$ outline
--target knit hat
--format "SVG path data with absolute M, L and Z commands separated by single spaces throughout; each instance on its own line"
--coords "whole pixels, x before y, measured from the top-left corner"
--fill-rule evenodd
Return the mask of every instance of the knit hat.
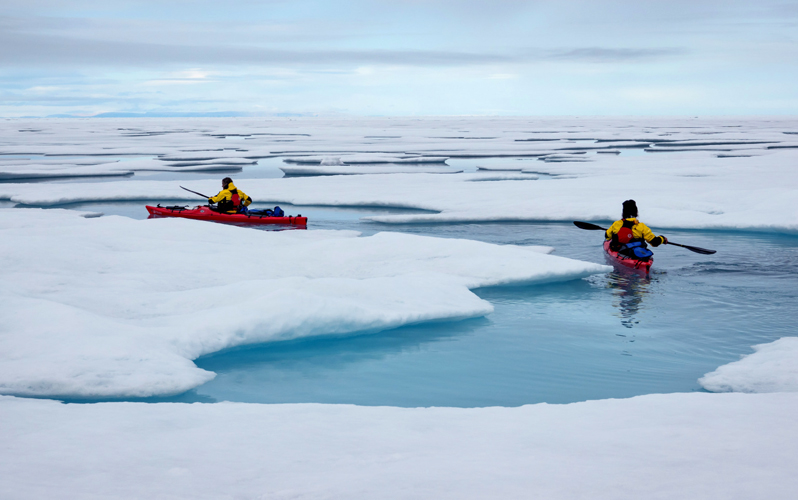
M 627 200 L 623 202 L 623 206 L 622 217 L 625 218 L 638 217 L 638 209 L 635 200 Z

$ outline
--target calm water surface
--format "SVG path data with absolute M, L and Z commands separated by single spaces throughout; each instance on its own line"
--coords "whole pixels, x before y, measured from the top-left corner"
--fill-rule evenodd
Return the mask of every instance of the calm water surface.
M 577 281 L 529 287 L 483 288 L 474 292 L 495 305 L 495 312 L 481 319 L 417 325 L 369 335 L 279 342 L 229 350 L 195 360 L 198 366 L 218 373 L 214 380 L 186 394 L 148 401 L 235 401 L 269 403 L 308 402 L 406 406 L 510 406 L 541 402 L 560 403 L 652 393 L 699 391 L 698 377 L 751 351 L 750 346 L 795 334 L 795 313 L 798 309 L 798 237 L 748 232 L 660 231 L 676 242 L 719 250 L 717 254 L 705 257 L 671 245 L 655 249 L 655 263 L 649 278 L 630 271 L 618 271 Z M 566 223 L 516 223 L 389 225 L 360 221 L 366 215 L 403 212 L 389 209 L 281 206 L 289 213 L 309 216 L 309 229 L 356 229 L 367 235 L 386 230 L 504 244 L 553 246 L 557 255 L 604 263 L 601 232 L 584 231 Z M 66 207 L 146 219 L 142 202 L 77 204 Z M 277 176 L 274 158 L 259 169 L 247 169 L 250 176 Z M 154 174 L 159 178 L 173 174 Z
M 198 359 L 196 365 L 219 374 L 212 382 L 171 400 L 239 401 L 268 403 L 311 402 L 409 406 L 509 406 L 541 402 L 559 403 L 654 393 L 702 390 L 696 380 L 705 373 L 751 352 L 751 345 L 795 334 L 793 314 L 798 308 L 798 238 L 753 233 L 666 231 L 671 240 L 720 250 L 713 256 L 703 256 L 670 246 L 656 250 L 656 261 L 650 278 L 622 270 L 584 280 L 530 287 L 483 288 L 474 292 L 495 305 L 495 312 L 483 318 L 464 321 L 417 325 L 365 336 L 309 339 L 235 349 Z M 558 255 L 604 263 L 600 232 L 582 231 L 569 224 L 466 224 L 387 227 L 343 217 L 336 223 L 368 233 L 385 229 L 447 237 L 464 237 L 503 244 L 537 244 L 554 246 Z

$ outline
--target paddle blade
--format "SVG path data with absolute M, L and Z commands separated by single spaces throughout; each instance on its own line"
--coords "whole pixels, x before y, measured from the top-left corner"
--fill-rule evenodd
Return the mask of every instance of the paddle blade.
M 715 254 L 716 252 L 715 250 L 705 249 L 703 248 L 673 243 L 669 241 L 667 244 L 678 246 L 689 250 L 696 253 L 707 255 Z
M 597 225 L 585 222 L 577 221 L 573 221 L 574 225 L 581 229 L 588 230 L 601 230 L 606 231 L 606 229 Z

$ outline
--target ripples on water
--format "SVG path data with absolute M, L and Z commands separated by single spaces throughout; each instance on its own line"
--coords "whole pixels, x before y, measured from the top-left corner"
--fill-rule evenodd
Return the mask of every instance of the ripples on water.
M 792 311 L 796 311 L 798 237 L 727 232 L 665 231 L 672 240 L 719 250 L 717 255 L 701 256 L 673 246 L 657 249 L 653 271 L 649 277 L 624 269 L 578 281 L 537 286 L 484 288 L 474 292 L 495 305 L 495 312 L 483 319 L 411 326 L 373 335 L 344 338 L 310 339 L 237 349 L 202 358 L 196 364 L 219 374 L 215 380 L 176 400 L 228 400 L 258 402 L 313 402 L 411 406 L 510 406 L 540 402 L 559 403 L 662 392 L 701 391 L 696 380 L 705 373 L 751 352 L 750 346 L 794 334 Z M 552 245 L 558 255 L 604 263 L 599 234 L 581 231 L 568 224 L 475 224 L 404 226 L 395 227 L 339 220 L 339 225 L 356 227 L 368 234 L 380 229 L 450 237 L 465 237 L 498 243 Z
M 407 406 L 510 406 L 540 402 L 559 403 L 662 392 L 701 391 L 696 381 L 701 375 L 751 352 L 750 346 L 794 334 L 798 287 L 798 237 L 744 232 L 663 231 L 672 241 L 719 250 L 717 254 L 705 257 L 671 245 L 655 249 L 655 262 L 649 278 L 627 268 L 577 281 L 526 287 L 502 287 L 474 290 L 478 295 L 494 304 L 496 311 L 485 318 L 410 326 L 371 335 L 336 338 L 316 338 L 233 349 L 196 360 L 198 366 L 218 373 L 216 379 L 188 393 L 158 401 L 320 402 Z M 517 223 L 386 225 L 362 221 L 361 216 L 404 212 L 390 209 L 281 206 L 288 212 L 309 216 L 309 229 L 354 229 L 368 235 L 385 230 L 444 237 L 473 239 L 499 244 L 554 246 L 558 255 L 605 264 L 600 234 L 562 223 Z M 71 205 L 78 209 L 146 219 L 144 202 Z

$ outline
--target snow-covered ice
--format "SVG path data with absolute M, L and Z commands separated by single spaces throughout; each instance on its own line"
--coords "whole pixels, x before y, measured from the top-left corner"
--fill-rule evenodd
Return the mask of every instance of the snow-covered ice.
M 798 337 L 785 337 L 771 343 L 752 346 L 756 353 L 747 355 L 738 361 L 724 365 L 712 372 L 707 374 L 699 380 L 702 386 L 708 390 L 716 392 L 742 392 L 757 393 L 780 392 L 798 392 Z
M 132 127 L 129 120 L 43 120 L 31 125 L 23 120 L 8 120 L 0 124 L 5 133 L 0 144 L 0 155 L 72 155 L 92 158 L 98 155 L 150 154 L 153 158 L 122 162 L 110 168 L 139 172 L 165 170 L 170 171 L 237 170 L 260 158 L 282 157 L 290 175 L 325 175 L 330 178 L 248 179 L 240 187 L 256 200 L 279 203 L 417 208 L 438 213 L 385 215 L 371 218 L 383 223 L 415 223 L 422 222 L 611 220 L 617 218 L 620 202 L 634 196 L 648 225 L 660 228 L 744 229 L 795 233 L 798 226 L 798 192 L 794 182 L 798 151 L 794 137 L 798 122 L 789 118 L 733 120 L 637 119 L 536 119 L 506 118 L 376 119 L 354 120 L 302 119 L 254 119 L 142 120 Z M 137 176 L 122 182 L 85 183 L 80 186 L 0 184 L 0 198 L 23 204 L 44 206 L 76 202 L 124 200 L 194 200 L 171 182 L 140 181 Z M 539 182 L 471 183 L 490 172 L 461 173 L 456 161 L 479 159 L 479 170 L 507 170 L 547 175 Z M 622 152 L 642 148 L 670 153 L 627 155 Z M 197 190 L 216 188 L 217 181 L 196 181 Z M 17 162 L 4 168 L 17 170 L 26 164 Z M 421 172 L 458 174 L 443 176 L 425 175 Z M 90 167 L 75 165 L 75 175 Z M 223 137 L 245 138 L 232 142 Z
M 795 450 L 798 445 L 798 394 L 709 394 L 696 393 L 645 396 L 559 405 L 542 404 L 512 408 L 400 408 L 339 405 L 165 404 L 115 403 L 80 405 L 0 397 L 0 474 L 0 497 L 24 500 L 65 497 L 87 499 L 166 498 L 433 499 L 541 498 L 562 500 L 602 498 L 617 500 L 661 499 L 792 500 L 798 490 L 798 477 L 795 473 Z
M 392 166 L 320 166 L 316 167 L 304 165 L 302 166 L 285 166 L 280 168 L 286 175 L 299 176 L 308 175 L 312 176 L 325 175 L 351 175 L 374 174 L 413 173 L 442 174 L 452 174 L 464 172 L 461 170 L 444 167 L 432 167 L 428 166 L 416 167 L 410 167 L 398 165 Z
M 132 170 L 122 167 L 117 164 L 73 165 L 69 164 L 65 165 L 30 163 L 24 164 L 0 165 L 0 181 L 63 178 L 94 177 L 104 177 L 125 176 L 133 174 Z
M 734 229 L 744 229 L 789 232 L 798 232 L 798 211 L 787 208 L 798 206 L 798 188 L 786 180 L 794 178 L 798 151 L 788 150 L 777 155 L 720 159 L 699 153 L 686 153 L 681 158 L 660 154 L 642 162 L 635 157 L 598 156 L 591 163 L 567 163 L 545 164 L 544 172 L 555 177 L 532 182 L 533 177 L 486 183 L 474 181 L 497 178 L 495 173 L 474 173 L 454 175 L 398 174 L 269 179 L 248 179 L 238 185 L 257 201 L 303 205 L 334 205 L 414 208 L 437 212 L 375 216 L 371 220 L 387 223 L 494 221 L 530 221 L 613 220 L 618 217 L 621 202 L 633 196 L 637 201 L 643 219 L 652 227 Z M 78 189 L 74 185 L 0 184 L 0 198 L 23 204 L 42 206 L 88 201 L 196 199 L 180 189 L 174 181 L 130 181 L 82 183 Z M 203 192 L 217 189 L 218 180 L 192 181 L 193 189 Z
M 113 403 L 79 405 L 0 396 L 0 496 L 12 498 L 223 498 L 690 498 L 793 499 L 798 486 L 794 471 L 798 429 L 797 338 L 753 346 L 756 352 L 705 375 L 699 381 L 708 391 L 770 394 L 676 394 L 516 408 L 388 408 L 335 405 L 159 404 Z M 624 199 L 636 198 L 644 221 L 655 228 L 734 229 L 798 233 L 796 119 L 572 119 L 482 118 L 388 119 L 247 119 L 7 120 L 0 122 L 0 179 L 126 175 L 133 179 L 72 183 L 0 183 L 0 199 L 35 207 L 95 201 L 196 201 L 173 181 L 138 180 L 149 172 L 247 171 L 261 158 L 284 158 L 286 173 L 330 176 L 274 179 L 243 179 L 238 185 L 258 202 L 414 208 L 429 212 L 372 216 L 381 223 L 614 220 Z M 607 267 L 548 255 L 549 249 L 385 233 L 365 238 L 348 231 L 263 231 L 177 219 L 141 220 L 62 210 L 0 209 L 3 320 L 0 324 L 0 393 L 12 395 L 105 398 L 176 394 L 214 377 L 191 362 L 199 356 L 239 345 L 311 336 L 369 333 L 414 323 L 488 315 L 493 306 L 470 291 L 476 287 L 571 280 L 606 271 Z M 202 192 L 218 191 L 218 179 L 199 178 L 182 184 Z
M 433 238 L 386 232 L 362 239 L 352 231 L 295 231 L 269 232 L 183 219 L 132 220 L 124 217 L 84 218 L 72 210 L 0 209 L 0 247 L 4 257 L 3 282 L 15 284 L 0 291 L 5 313 L 0 332 L 0 393 L 32 396 L 121 397 L 180 393 L 205 382 L 214 375 L 195 367 L 191 361 L 204 354 L 239 345 L 307 336 L 372 332 L 425 321 L 463 319 L 491 312 L 493 306 L 470 292 L 470 288 L 578 279 L 610 268 L 605 266 L 548 255 L 552 248 L 493 245 L 475 241 Z

